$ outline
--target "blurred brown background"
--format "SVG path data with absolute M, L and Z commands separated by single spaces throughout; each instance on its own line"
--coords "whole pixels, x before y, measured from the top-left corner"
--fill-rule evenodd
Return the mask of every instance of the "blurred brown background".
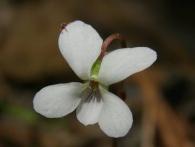
M 132 76 L 124 82 L 124 86 L 127 96 L 127 102 L 131 109 L 134 115 L 134 123 L 132 128 L 127 136 L 118 140 L 118 147 L 195 147 L 195 95 L 194 91 L 195 83 L 194 55 L 195 41 L 195 6 L 192 1 L 188 0 L 183 1 L 165 0 L 66 0 L 0 0 L 0 147 L 112 147 L 112 139 L 104 135 L 96 125 L 85 127 L 76 120 L 74 113 L 60 119 L 47 119 L 35 113 L 32 107 L 32 100 L 35 93 L 41 88 L 49 84 L 62 83 L 79 80 L 73 73 L 64 60 L 59 51 L 57 42 L 59 33 L 59 27 L 62 22 L 69 22 L 78 19 L 90 24 L 97 29 L 97 30 L 104 39 L 112 33 L 118 32 L 126 36 L 130 47 L 139 46 L 147 46 L 152 48 L 158 52 L 158 60 L 151 68 Z M 117 48 L 117 44 L 113 48 Z

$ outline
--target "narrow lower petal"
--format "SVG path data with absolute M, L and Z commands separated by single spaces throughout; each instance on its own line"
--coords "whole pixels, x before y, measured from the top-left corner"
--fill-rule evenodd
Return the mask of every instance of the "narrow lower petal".
M 81 21 L 75 21 L 71 23 L 70 23 L 64 28 L 60 34 L 59 39 L 58 41 L 60 50 L 62 54 L 75 73 L 82 79 L 85 80 L 89 79 L 92 65 L 100 54 L 101 51 L 102 39 L 93 27 Z
M 120 81 L 135 73 L 139 72 L 147 68 L 153 64 L 157 58 L 157 56 L 156 52 L 146 47 L 135 47 L 137 48 L 132 48 L 118 49 L 106 55 L 103 59 L 99 73 L 99 78 L 98 76 L 99 81 L 105 85 L 110 85 L 112 84 Z
M 83 84 L 76 82 L 71 82 L 73 83 L 51 85 L 46 87 L 45 87 L 38 92 L 36 94 L 33 101 L 33 104 L 35 111 L 46 117 L 51 118 L 57 118 L 62 117 L 74 111 L 79 104 L 81 100 L 81 99 L 79 96 L 81 92 L 83 85 Z
M 94 124 L 98 122 L 99 116 L 100 113 L 102 108 L 103 104 L 102 100 L 99 100 L 95 98 L 91 99 L 92 100 L 82 102 L 77 109 L 77 118 L 80 122 L 86 126 L 87 125 Z
M 107 135 L 111 137 L 116 137 L 114 138 L 125 136 L 131 128 L 133 121 L 132 113 L 131 112 L 127 105 L 118 97 L 115 95 L 102 88 L 101 89 L 101 93 L 103 98 L 103 102 L 104 104 L 101 113 L 99 117 L 99 125 L 103 132 Z

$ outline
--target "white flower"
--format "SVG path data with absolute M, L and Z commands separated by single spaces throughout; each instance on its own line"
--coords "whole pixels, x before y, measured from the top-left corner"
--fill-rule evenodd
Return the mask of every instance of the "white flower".
M 131 111 L 125 103 L 117 96 L 107 90 L 108 86 L 118 82 L 137 72 L 144 70 L 152 64 L 157 58 L 156 52 L 148 48 L 144 47 L 128 48 L 118 49 L 104 56 L 102 60 L 101 64 L 96 62 L 101 52 L 101 47 L 103 42 L 96 30 L 89 25 L 79 21 L 74 21 L 65 27 L 60 34 L 59 39 L 59 47 L 62 54 L 70 66 L 77 75 L 80 78 L 86 82 L 84 84 L 76 82 L 52 85 L 45 87 L 36 94 L 33 101 L 34 109 L 43 116 L 50 118 L 57 118 L 62 117 L 70 113 L 76 109 L 76 114 L 77 118 L 82 124 L 87 125 L 98 123 L 104 133 L 111 137 L 121 137 L 126 135 L 131 127 L 133 120 Z

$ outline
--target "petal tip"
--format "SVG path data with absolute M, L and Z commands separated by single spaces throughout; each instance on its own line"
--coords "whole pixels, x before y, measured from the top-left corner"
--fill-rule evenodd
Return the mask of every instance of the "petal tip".
M 104 101 L 104 107 L 101 113 L 100 118 L 98 122 L 100 128 L 107 136 L 116 138 L 126 136 L 129 131 L 132 127 L 133 121 L 133 117 L 132 113 L 127 105 L 120 98 L 113 94 L 105 90 L 101 89 Z
M 153 61 L 155 62 L 157 58 L 157 52 L 154 50 L 148 47 L 141 47 L 145 50 L 147 50 L 149 55 L 151 55 L 152 58 L 153 56 Z

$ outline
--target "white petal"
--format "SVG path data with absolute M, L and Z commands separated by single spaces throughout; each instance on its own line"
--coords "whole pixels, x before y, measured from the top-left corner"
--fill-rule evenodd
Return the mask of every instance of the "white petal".
M 86 126 L 87 125 L 94 124 L 98 122 L 100 112 L 101 112 L 103 104 L 102 100 L 98 100 L 95 98 L 89 101 L 85 101 L 81 103 L 77 109 L 77 118 L 80 122 Z
M 34 98 L 33 103 L 35 111 L 46 117 L 51 118 L 56 118 L 64 116 L 75 110 L 78 105 L 79 104 L 81 99 L 79 97 L 80 94 L 82 89 L 82 85 L 81 83 L 73 82 L 74 83 L 60 84 L 52 85 L 45 87 L 38 92 L 37 93 Z
M 59 47 L 62 54 L 75 73 L 82 79 L 85 80 L 89 79 L 91 68 L 94 62 L 95 62 L 101 51 L 102 39 L 93 27 L 80 21 L 75 21 L 73 22 L 68 24 L 62 31 L 59 37 L 58 44 L 59 42 Z
M 121 137 L 126 135 L 130 129 L 132 125 L 133 120 L 131 111 L 130 110 L 126 104 L 118 97 L 115 95 L 111 93 L 106 90 L 101 89 L 101 91 L 103 99 L 103 103 L 104 103 L 101 113 L 99 117 L 99 125 L 100 127 L 104 133 L 111 137 Z
M 120 81 L 135 73 L 143 70 L 153 64 L 157 57 L 157 56 L 156 52 L 148 48 L 144 47 L 138 47 L 134 48 L 131 48 L 119 49 L 112 52 L 106 55 L 103 59 L 99 73 L 99 81 L 104 84 L 107 85 L 109 85 Z

